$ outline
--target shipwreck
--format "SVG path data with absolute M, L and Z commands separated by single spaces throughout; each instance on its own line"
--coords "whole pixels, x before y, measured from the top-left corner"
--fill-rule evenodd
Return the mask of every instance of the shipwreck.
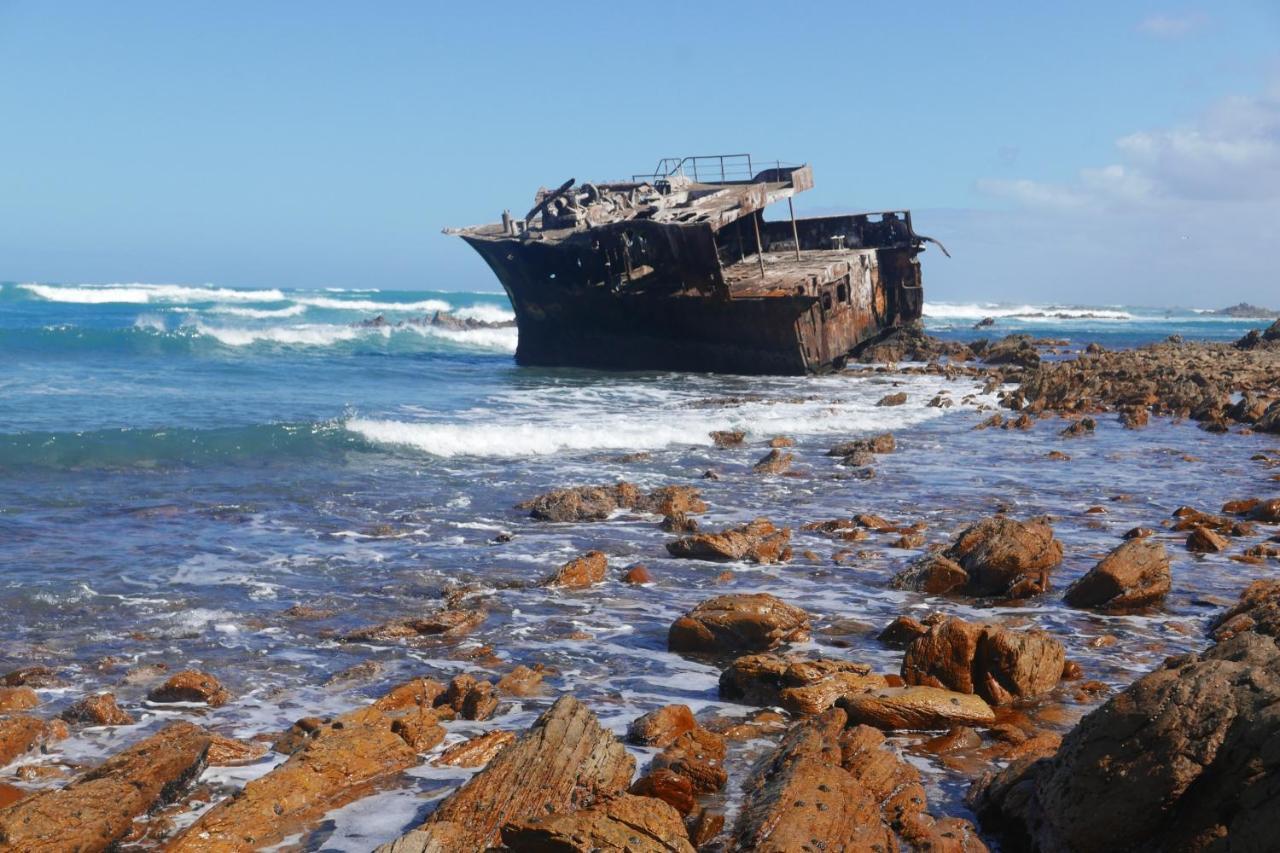
M 752 374 L 807 374 L 840 368 L 857 349 L 891 329 L 918 319 L 923 308 L 919 255 L 931 239 L 914 233 L 909 210 L 796 218 L 791 197 L 814 186 L 811 166 L 775 164 L 757 171 L 749 154 L 664 158 L 652 173 L 633 175 L 630 180 L 579 184 L 572 178 L 554 189 L 540 189 L 529 212 L 519 219 L 505 211 L 497 223 L 445 231 L 463 237 L 489 264 L 511 300 L 518 328 L 517 364 L 535 366 L 564 366 L 620 370 L 673 370 Z M 787 218 L 766 220 L 764 209 L 786 200 Z

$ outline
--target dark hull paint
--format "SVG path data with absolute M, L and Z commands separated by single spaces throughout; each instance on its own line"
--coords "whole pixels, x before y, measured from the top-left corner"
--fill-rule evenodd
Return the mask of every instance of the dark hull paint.
M 838 369 L 853 350 L 888 328 L 921 316 L 920 269 L 913 250 L 877 249 L 877 266 L 862 285 L 846 280 L 841 291 L 833 281 L 816 295 L 723 297 L 683 289 L 682 283 L 656 280 L 648 286 L 571 283 L 578 264 L 572 252 L 513 239 L 464 239 L 486 259 L 511 299 L 520 335 L 515 359 L 519 365 L 628 370 L 666 370 L 761 375 L 798 375 Z

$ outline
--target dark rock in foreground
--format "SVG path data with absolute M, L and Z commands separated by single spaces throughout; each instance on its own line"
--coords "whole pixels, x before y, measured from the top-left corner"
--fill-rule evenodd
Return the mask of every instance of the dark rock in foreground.
M 1220 642 L 1202 654 L 1173 657 L 1084 718 L 1050 758 L 1016 762 L 979 783 L 970 798 L 985 827 L 1003 832 L 1008 848 L 1050 851 L 1101 850 L 1276 850 L 1275 816 L 1280 813 L 1280 652 L 1277 644 L 1279 581 L 1255 582 L 1223 624 L 1235 621 L 1239 633 L 1222 632 Z

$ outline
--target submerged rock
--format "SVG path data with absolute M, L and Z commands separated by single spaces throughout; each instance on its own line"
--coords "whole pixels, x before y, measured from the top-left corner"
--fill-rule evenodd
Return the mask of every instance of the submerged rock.
M 621 508 L 663 515 L 694 514 L 705 512 L 707 508 L 696 488 L 678 485 L 665 486 L 644 494 L 633 484 L 622 482 L 611 486 L 582 486 L 553 490 L 517 505 L 518 509 L 527 510 L 531 517 L 539 520 L 558 522 L 582 522 L 604 520 Z
M 157 703 L 170 703 L 177 702 L 200 703 L 219 708 L 231 699 L 231 695 L 213 675 L 197 670 L 182 670 L 148 693 L 148 700 Z
M 1162 544 L 1147 538 L 1134 538 L 1117 547 L 1066 591 L 1064 599 L 1070 606 L 1108 610 L 1129 610 L 1152 606 L 1161 603 L 1171 588 L 1170 559 Z
M 791 528 L 777 528 L 765 518 L 758 518 L 751 522 L 715 533 L 703 533 L 679 539 L 666 545 L 667 549 L 672 556 L 682 558 L 727 561 L 746 561 L 758 563 L 770 563 L 783 562 L 791 558 L 790 544 Z
M 753 465 L 753 472 L 763 474 L 781 474 L 789 470 L 794 459 L 794 453 L 785 453 L 775 447 Z
M 801 641 L 808 638 L 810 625 L 808 613 L 768 593 L 747 594 L 738 593 L 719 596 L 704 601 L 675 621 L 669 630 L 668 643 L 670 651 L 707 653 L 767 651 L 787 642 Z
M 586 587 L 604 581 L 608 563 L 606 555 L 599 551 L 590 551 L 564 564 L 558 569 L 544 582 L 544 586 L 576 588 Z
M 99 726 L 131 725 L 135 722 L 131 716 L 117 705 L 114 695 L 110 693 L 103 693 L 84 697 L 62 712 L 61 719 L 68 722 Z

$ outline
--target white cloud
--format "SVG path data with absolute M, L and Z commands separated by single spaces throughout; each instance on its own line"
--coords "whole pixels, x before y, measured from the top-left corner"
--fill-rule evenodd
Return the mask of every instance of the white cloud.
M 1136 26 L 1136 30 L 1145 35 L 1163 39 L 1172 39 L 1184 37 L 1200 29 L 1208 22 L 1208 17 L 1202 12 L 1191 12 L 1182 14 L 1152 14 L 1142 19 Z
M 1197 120 L 1185 126 L 1135 132 L 1118 139 L 1115 146 L 1122 162 L 1080 170 L 1078 180 L 1070 184 L 1051 184 L 1028 179 L 981 179 L 975 186 L 981 192 L 1032 207 L 1073 208 L 1162 204 L 1174 201 L 1221 202 L 1280 199 L 1280 87 L 1257 96 L 1235 96 L 1222 99 Z

